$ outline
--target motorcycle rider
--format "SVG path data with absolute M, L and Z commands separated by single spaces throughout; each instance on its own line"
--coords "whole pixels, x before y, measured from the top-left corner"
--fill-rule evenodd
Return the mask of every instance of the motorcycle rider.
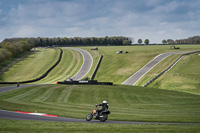
M 102 108 L 97 110 L 98 115 L 102 115 L 101 114 L 103 110 L 104 111 L 108 109 L 108 105 L 107 101 L 104 100 L 102 103 L 103 104 L 96 104 L 96 108 L 98 106 L 102 106 Z M 100 114 L 99 113 L 100 111 Z

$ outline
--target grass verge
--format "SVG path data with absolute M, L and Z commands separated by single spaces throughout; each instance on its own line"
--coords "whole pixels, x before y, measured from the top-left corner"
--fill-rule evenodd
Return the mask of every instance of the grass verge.
M 35 53 L 16 63 L 11 67 L 2 75 L 0 77 L 1 82 L 6 81 L 12 82 L 16 81 L 24 81 L 37 78 L 38 77 L 45 73 L 57 60 L 59 58 L 59 54 L 60 50 L 58 49 L 39 49 L 39 51 Z M 43 79 L 34 83 L 34 84 L 49 83 L 56 83 L 56 81 L 62 81 L 66 80 L 66 77 L 71 77 L 77 73 L 81 66 L 83 62 L 83 59 L 80 53 L 76 51 L 71 49 L 67 49 L 63 48 L 63 56 L 60 63 Z
M 94 65 L 96 60 L 97 63 L 98 59 L 97 56 L 102 55 L 103 55 L 103 59 L 99 69 L 96 75 L 95 79 L 99 81 L 103 81 L 112 82 L 116 84 L 120 84 L 124 82 L 126 80 L 133 74 L 141 68 L 156 56 L 162 53 L 178 51 L 192 51 L 199 50 L 199 45 L 181 45 L 178 47 L 182 48 L 177 50 L 171 49 L 170 49 L 168 45 L 161 45 L 157 46 L 113 46 L 109 47 L 107 46 L 101 47 L 97 47 L 100 49 L 95 51 L 89 50 L 93 47 L 81 47 L 84 49 L 91 53 L 91 54 L 94 58 Z M 126 51 L 130 52 L 126 54 L 124 53 L 120 54 L 116 54 L 116 52 L 122 50 L 122 51 Z
M 34 82 L 34 84 L 43 83 L 56 83 L 56 81 L 62 81 L 66 80 L 66 78 L 72 77 L 78 72 L 81 67 L 83 63 L 83 59 L 81 54 L 77 51 L 70 49 L 63 48 L 63 55 L 61 61 L 45 78 L 37 82 Z
M 179 54 L 173 54 L 175 55 L 171 55 L 166 58 L 163 60 L 153 68 L 147 73 L 137 82 L 136 83 L 135 85 L 139 86 L 143 86 L 144 85 L 156 76 L 162 72 L 166 69 L 175 61 L 182 55 Z
M 20 61 L 16 63 L 8 69 L 5 73 L 0 76 L 0 80 L 3 82 L 9 81 L 7 82 L 13 82 L 24 81 L 34 79 L 40 76 L 48 70 L 57 60 L 58 59 L 60 50 L 52 49 L 39 49 L 38 51 L 33 54 L 32 54 Z
M 128 86 L 110 86 L 76 85 L 45 85 L 41 86 L 35 86 L 24 88 L 19 89 L 7 92 L 0 94 L 0 109 L 9 110 L 16 110 L 32 112 L 36 110 L 40 113 L 48 113 L 57 115 L 67 117 L 79 118 L 84 119 L 87 114 L 91 112 L 94 107 L 94 105 L 106 100 L 108 101 L 110 106 L 109 110 L 112 112 L 109 116 L 109 120 L 137 121 L 144 121 L 167 122 L 200 122 L 200 113 L 199 108 L 200 100 L 200 96 L 196 95 L 173 91 L 159 89 Z
M 67 132 L 74 133 L 93 132 L 91 133 L 98 132 L 121 133 L 134 132 L 142 132 L 140 133 L 149 132 L 154 132 L 171 133 L 184 132 L 191 133 L 198 132 L 200 129 L 199 125 L 141 125 L 119 124 L 98 124 L 78 123 L 56 122 L 51 122 L 31 121 L 11 120 L 2 120 L 1 118 L 0 123 L 0 132 L 26 132 L 24 133 L 30 132 L 28 133 L 35 132 Z
M 200 62 L 200 56 L 199 56 L 196 54 L 192 54 L 190 55 L 184 56 L 172 69 L 153 82 L 153 83 L 148 86 L 151 87 L 152 87 L 164 89 L 181 91 L 195 94 L 200 95 L 200 73 L 200 68 L 199 70 Z

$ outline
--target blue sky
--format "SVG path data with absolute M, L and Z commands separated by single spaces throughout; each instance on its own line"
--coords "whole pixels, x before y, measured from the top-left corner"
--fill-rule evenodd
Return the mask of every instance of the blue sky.
M 200 0 L 0 0 L 0 41 L 6 38 L 19 37 L 89 37 L 93 36 L 97 37 L 112 36 L 122 36 L 133 37 L 135 42 L 139 39 L 145 40 L 147 37 L 151 43 L 160 43 L 164 39 L 179 39 L 186 38 L 197 35 L 200 35 Z

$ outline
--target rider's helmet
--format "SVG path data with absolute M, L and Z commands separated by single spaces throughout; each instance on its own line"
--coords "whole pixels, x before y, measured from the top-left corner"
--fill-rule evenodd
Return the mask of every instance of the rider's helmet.
M 108 102 L 104 100 L 103 103 L 107 103 Z

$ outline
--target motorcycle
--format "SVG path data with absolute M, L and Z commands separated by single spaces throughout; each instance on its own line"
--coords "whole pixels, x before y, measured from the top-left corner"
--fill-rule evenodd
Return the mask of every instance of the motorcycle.
M 99 120 L 102 122 L 106 121 L 108 117 L 108 114 L 112 113 L 106 109 L 106 110 L 100 112 L 96 111 L 99 109 L 97 108 L 93 109 L 93 110 L 90 115 L 89 113 L 86 117 L 86 121 L 90 121 L 93 117 L 94 115 L 94 119 Z

